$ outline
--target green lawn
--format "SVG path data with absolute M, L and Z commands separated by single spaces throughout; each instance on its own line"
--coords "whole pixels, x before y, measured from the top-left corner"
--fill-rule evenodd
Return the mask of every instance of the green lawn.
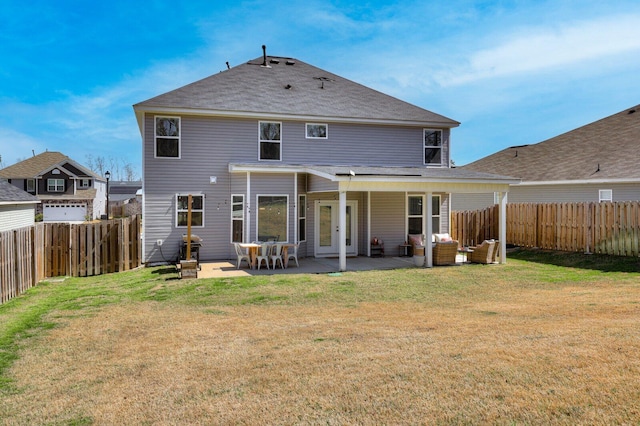
M 391 423 L 640 424 L 640 388 L 640 262 L 630 258 L 523 250 L 510 253 L 507 265 L 484 265 L 344 273 L 340 275 L 277 275 L 240 278 L 180 280 L 172 267 L 147 268 L 124 273 L 44 283 L 0 307 L 0 414 L 3 424 L 202 423 L 283 423 L 370 424 Z

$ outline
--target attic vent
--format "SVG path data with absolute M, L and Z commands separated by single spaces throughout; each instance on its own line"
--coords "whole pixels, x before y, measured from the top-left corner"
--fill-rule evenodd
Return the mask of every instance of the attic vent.
M 274 58 L 270 59 L 270 63 L 274 64 L 278 64 L 280 63 L 279 59 L 272 59 Z
M 286 63 L 286 65 L 294 65 L 295 63 L 295 61 L 291 60 L 287 60 Z

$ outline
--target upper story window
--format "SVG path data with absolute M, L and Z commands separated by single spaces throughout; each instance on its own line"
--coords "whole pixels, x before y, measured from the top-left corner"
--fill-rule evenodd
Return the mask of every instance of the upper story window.
M 89 188 L 91 184 L 91 180 L 89 179 L 79 179 L 78 184 L 78 188 L 81 189 L 85 189 Z
M 181 125 L 180 117 L 171 117 L 155 116 L 155 158 L 180 158 L 180 123 Z
M 48 179 L 47 182 L 47 188 L 48 192 L 64 192 L 65 188 L 65 183 L 64 179 Z
M 191 226 L 196 227 L 204 227 L 204 195 L 192 195 L 191 212 Z M 188 212 L 189 204 L 188 202 L 189 196 L 178 194 L 176 197 L 176 227 L 188 227 Z
M 306 125 L 306 139 L 328 139 L 328 124 L 308 123 Z
M 430 129 L 424 129 L 424 165 L 442 165 L 442 130 Z
M 35 179 L 27 179 L 26 184 L 26 191 L 29 192 L 35 192 Z
M 281 122 L 261 122 L 259 124 L 259 160 L 274 160 L 281 161 Z
M 613 201 L 612 192 L 612 190 L 611 189 L 608 189 L 604 190 L 599 190 L 599 202 L 608 202 Z

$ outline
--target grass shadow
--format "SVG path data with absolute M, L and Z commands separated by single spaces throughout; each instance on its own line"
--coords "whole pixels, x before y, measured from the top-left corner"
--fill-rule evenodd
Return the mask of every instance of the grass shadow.
M 154 269 L 151 274 L 157 274 L 161 275 L 170 274 L 174 274 L 178 272 L 177 268 L 172 266 L 167 266 L 169 267 L 165 267 Z
M 509 258 L 544 264 L 548 264 L 565 267 L 570 267 L 584 269 L 598 270 L 604 272 L 619 272 L 640 273 L 640 258 L 634 257 L 614 256 L 608 255 L 579 253 L 537 249 L 516 249 L 509 252 L 508 257 Z

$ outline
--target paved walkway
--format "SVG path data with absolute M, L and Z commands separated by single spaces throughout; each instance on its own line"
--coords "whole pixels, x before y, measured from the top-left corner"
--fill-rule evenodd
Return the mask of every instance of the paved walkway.
M 247 268 L 245 262 L 240 269 L 236 269 L 236 262 L 224 261 L 200 262 L 201 269 L 198 272 L 198 278 L 227 277 L 285 274 L 322 274 L 335 272 L 339 272 L 339 262 L 337 258 L 318 258 L 310 257 L 299 259 L 299 267 L 295 267 L 295 262 L 291 261 L 288 268 L 284 269 L 278 268 L 274 270 L 262 267 L 260 270 Z M 373 258 L 361 256 L 347 258 L 347 271 L 385 270 L 403 268 L 416 268 L 412 257 L 377 257 Z M 458 262 L 461 263 L 462 259 L 458 257 Z

